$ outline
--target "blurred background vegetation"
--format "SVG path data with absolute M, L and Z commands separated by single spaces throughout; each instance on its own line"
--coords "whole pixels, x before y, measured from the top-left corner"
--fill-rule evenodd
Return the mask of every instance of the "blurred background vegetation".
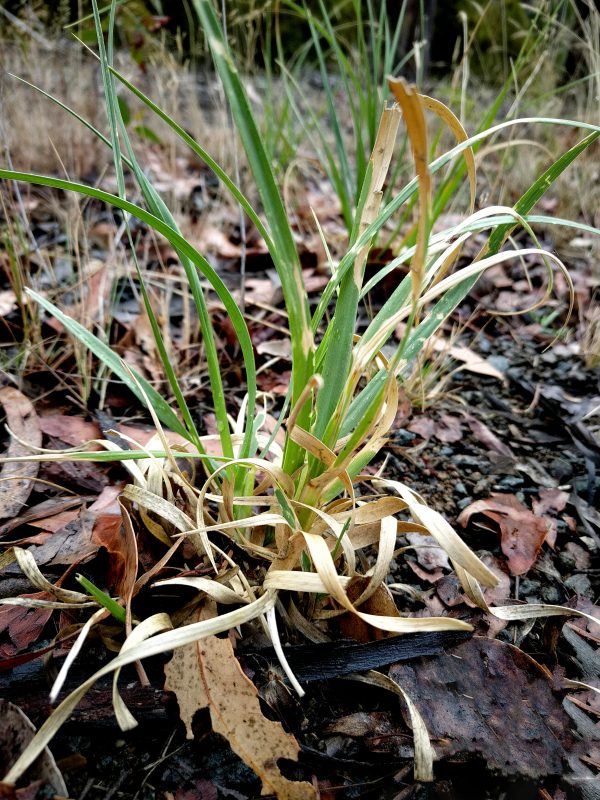
M 401 18 L 402 28 L 397 54 L 399 63 L 417 41 L 422 43 L 423 75 L 446 75 L 460 56 L 459 50 L 466 32 L 469 37 L 472 55 L 471 70 L 489 83 L 501 83 L 509 75 L 512 60 L 517 56 L 531 24 L 531 9 L 539 9 L 576 35 L 589 14 L 591 0 L 481 0 L 375 0 L 376 10 L 384 3 L 391 29 Z M 196 23 L 191 0 L 124 0 L 119 5 L 117 20 L 118 43 L 127 49 L 141 67 L 157 48 L 167 48 L 185 61 L 201 63 L 206 57 L 205 45 Z M 249 72 L 264 66 L 266 52 L 273 50 L 276 33 L 280 34 L 286 60 L 294 57 L 310 37 L 308 25 L 286 0 L 224 0 L 228 31 L 235 53 Z M 43 36 L 57 36 L 67 26 L 84 41 L 92 43 L 94 39 L 91 4 L 85 0 L 9 0 L 0 5 L 0 31 L 4 40 L 34 31 Z M 362 8 L 364 19 L 368 17 L 368 3 L 363 0 L 326 1 L 327 14 L 351 44 L 356 32 L 355 20 L 358 8 Z M 554 63 L 563 74 L 555 76 L 559 81 L 580 77 L 578 53 L 570 47 L 561 54 L 554 53 Z M 321 12 L 322 0 L 300 0 L 298 4 L 318 16 Z

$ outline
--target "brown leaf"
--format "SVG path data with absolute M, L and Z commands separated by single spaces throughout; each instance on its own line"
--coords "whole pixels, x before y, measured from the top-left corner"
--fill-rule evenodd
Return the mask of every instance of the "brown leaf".
M 0 475 L 0 520 L 15 516 L 25 504 L 32 490 L 34 481 L 38 474 L 39 466 L 38 462 L 4 463 Z M 21 440 L 36 447 L 41 447 L 42 437 L 38 418 L 31 403 L 23 394 L 13 387 L 6 387 L 0 390 L 0 402 L 3 406 L 6 416 L 6 422 L 11 431 Z M 32 454 L 31 450 L 12 436 L 6 456 L 15 457 Z
M 478 441 L 485 445 L 491 451 L 510 458 L 514 458 L 514 455 L 509 446 L 504 443 L 481 421 L 470 415 L 466 415 L 467 420 L 473 434 L 477 437 Z
M 89 440 L 101 438 L 101 432 L 98 423 L 94 422 L 87 422 L 83 418 L 71 415 L 54 414 L 40 417 L 40 427 L 42 432 L 49 436 L 55 437 L 65 443 L 73 446 L 77 446 Z
M 246 303 L 250 304 L 265 305 L 274 305 L 277 301 L 280 290 L 270 278 L 261 278 L 251 277 L 246 280 L 245 287 L 245 292 L 244 296 Z
M 322 291 L 328 283 L 329 279 L 327 275 L 320 274 L 311 269 L 303 271 L 303 278 L 306 292 L 309 294 Z
M 548 775 L 563 775 L 564 760 L 574 741 L 569 732 L 569 720 L 562 707 L 561 698 L 554 693 L 550 674 L 534 660 L 514 646 L 495 640 L 475 637 L 434 658 L 396 664 L 390 668 L 390 677 L 403 687 L 419 709 L 438 753 L 443 757 L 459 755 L 480 758 L 492 768 L 508 775 L 519 775 L 537 778 Z
M 192 788 L 178 788 L 173 796 L 168 793 L 164 796 L 170 795 L 173 800 L 218 800 L 219 793 L 215 784 L 211 781 L 203 779 L 195 779 Z
M 92 530 L 96 516 L 88 511 L 82 511 L 76 518 L 57 531 L 43 544 L 38 547 L 33 547 L 31 551 L 38 565 L 71 564 L 79 563 L 93 555 L 98 551 L 98 544 L 92 540 Z
M 104 548 L 108 551 L 110 564 L 107 580 L 108 585 L 114 588 L 120 596 L 127 596 L 136 577 L 137 557 L 134 544 L 124 527 L 121 515 L 101 514 L 95 518 L 92 536 L 93 543 Z
M 19 516 L 12 519 L 0 526 L 0 536 L 3 536 L 22 525 L 27 524 L 47 530 L 51 531 L 57 529 L 67 522 L 63 522 L 54 529 L 52 521 L 58 516 L 64 513 L 69 513 L 68 510 L 81 504 L 87 498 L 76 496 L 72 496 L 50 498 L 28 509 Z
M 462 368 L 470 372 L 496 378 L 504 383 L 507 382 L 506 376 L 481 355 L 476 353 L 466 346 L 462 346 L 454 345 L 449 348 L 449 352 L 452 357 L 463 364 Z
M 398 398 L 398 407 L 392 428 L 394 430 L 404 427 L 410 419 L 412 414 L 413 409 L 412 402 L 404 389 L 399 385 Z
M 36 733 L 32 723 L 19 707 L 4 699 L 0 699 L 0 718 L 3 722 L 0 726 L 0 775 L 6 774 Z M 45 787 L 50 788 L 53 792 L 64 797 L 68 797 L 68 792 L 62 776 L 50 751 L 46 748 L 25 774 L 25 779 L 28 784 L 38 784 L 36 790 Z M 23 790 L 17 790 L 16 797 L 24 797 Z M 34 797 L 43 795 L 35 791 L 29 796 Z M 6 792 L 3 796 L 10 797 Z M 1 785 L 8 789 L 6 784 Z
M 59 512 L 51 516 L 31 521 L 28 524 L 33 527 L 38 528 L 45 532 L 56 533 L 78 518 L 80 512 L 76 509 L 72 509 Z
M 109 465 L 87 461 L 56 461 L 43 463 L 42 477 L 66 488 L 70 486 L 82 491 L 97 494 L 109 483 L 108 471 Z M 62 443 L 50 439 L 48 446 L 56 449 L 62 447 Z
M 421 416 L 416 418 L 408 425 L 407 430 L 417 434 L 422 438 L 426 440 L 430 439 L 435 433 L 436 426 L 434 420 L 428 417 Z
M 110 514 L 118 516 L 121 512 L 120 505 L 118 499 L 123 490 L 125 482 L 114 485 L 106 486 L 90 506 L 88 510 L 97 514 L 101 513 Z
M 215 253 L 225 259 L 239 259 L 241 254 L 241 246 L 232 242 L 223 231 L 211 225 L 204 225 L 194 245 L 202 252 L 209 253 Z
M 40 426 L 43 433 L 50 437 L 54 437 L 67 444 L 75 446 L 94 439 L 104 438 L 98 422 L 89 422 L 80 417 L 69 415 L 53 414 L 40 418 Z M 156 434 L 156 430 L 153 426 L 131 425 L 115 425 L 118 431 L 130 437 L 142 447 Z M 182 436 L 166 430 L 167 438 L 171 444 L 190 444 Z M 81 467 L 83 463 L 79 462 L 77 466 Z M 99 444 L 96 449 L 102 449 Z
M 549 520 L 536 515 L 522 504 L 514 495 L 504 494 L 493 494 L 490 498 L 476 501 L 463 510 L 458 519 L 461 525 L 465 526 L 473 514 L 482 514 L 496 522 L 500 529 L 502 550 L 507 558 L 509 569 L 512 575 L 523 575 L 531 568 L 550 530 Z
M 436 583 L 443 578 L 444 574 L 443 570 L 441 568 L 437 568 L 432 571 L 427 570 L 421 567 L 413 558 L 409 557 L 406 562 L 407 565 L 420 579 L 429 583 Z
M 533 509 L 537 516 L 541 516 L 550 511 L 557 514 L 564 510 L 571 493 L 555 488 L 543 488 L 538 491 L 539 496 L 539 500 L 534 499 L 532 503 Z
M 6 659 L 26 649 L 30 644 L 38 639 L 42 632 L 52 613 L 52 609 L 42 608 L 34 608 L 22 606 L 2 605 L 0 609 L 0 633 L 6 633 L 10 641 L 0 642 L 0 659 Z M 37 593 L 20 595 L 24 598 L 42 599 L 47 600 L 52 599 L 46 592 L 38 592 Z
M 435 431 L 434 435 L 437 440 L 446 443 L 453 443 L 459 441 L 463 438 L 463 432 L 460 418 L 453 415 L 446 414 L 442 414 L 435 427 Z
M 358 642 L 368 642 L 385 638 L 390 634 L 372 626 L 361 619 L 355 614 L 348 612 L 339 617 L 340 631 L 345 638 L 353 639 Z M 397 608 L 389 589 L 384 585 L 380 585 L 373 594 L 360 604 L 360 610 L 365 613 L 381 616 L 392 616 L 397 617 L 401 616 Z M 346 588 L 347 595 L 351 602 L 355 603 L 368 588 L 370 583 L 370 579 L 359 575 L 353 577 Z
M 33 548 L 32 552 L 38 565 L 69 564 L 79 563 L 94 555 L 100 546 L 104 546 L 111 552 L 110 548 L 102 536 L 98 536 L 98 542 L 93 535 L 97 526 L 108 526 L 111 520 L 121 521 L 121 510 L 117 500 L 122 489 L 121 485 L 105 487 L 101 493 L 86 511 L 67 511 L 49 518 L 29 523 L 48 531 L 53 531 L 53 535 L 49 537 L 38 547 Z M 63 524 L 59 525 L 62 519 Z
M 286 370 L 281 373 L 270 370 L 262 371 L 257 374 L 257 379 L 259 387 L 261 391 L 283 396 L 287 394 L 291 377 L 291 371 Z
M 259 354 L 277 357 L 288 361 L 291 360 L 291 343 L 289 339 L 279 338 L 273 338 L 268 340 L 261 342 L 256 346 L 256 350 Z
M 441 547 L 437 546 L 435 540 L 430 536 L 416 532 L 407 534 L 406 538 L 410 545 L 416 548 L 415 553 L 418 563 L 428 571 L 434 571 L 438 569 L 450 569 L 450 563 L 447 554 Z
M 263 785 L 262 794 L 274 794 L 281 800 L 308 800 L 317 797 L 311 783 L 290 781 L 282 775 L 276 761 L 281 758 L 297 761 L 299 746 L 294 736 L 285 732 L 280 723 L 267 720 L 261 711 L 256 688 L 243 672 L 235 656 L 230 640 L 209 637 L 193 644 L 177 649 L 165 669 L 166 676 L 165 689 L 176 694 L 182 719 L 185 725 L 188 738 L 193 738 L 191 724 L 195 712 L 208 706 L 214 731 L 224 736 L 229 742 L 232 748 L 260 778 Z
M 575 542 L 566 542 L 563 552 L 569 553 L 572 557 L 573 561 L 574 569 L 581 572 L 587 571 L 591 566 L 591 556 L 589 552 Z

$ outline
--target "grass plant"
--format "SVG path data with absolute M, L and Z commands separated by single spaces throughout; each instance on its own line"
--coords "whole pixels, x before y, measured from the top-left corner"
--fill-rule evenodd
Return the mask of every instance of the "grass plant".
M 350 2 L 352 20 L 350 37 L 347 36 L 350 24 L 346 18 L 336 25 L 335 11 L 319 0 L 317 13 L 310 10 L 306 3 L 284 0 L 279 14 L 291 14 L 309 27 L 310 39 L 297 53 L 294 63 L 286 59 L 279 23 L 275 26 L 278 63 L 289 106 L 318 156 L 319 161 L 340 201 L 343 219 L 349 234 L 353 229 L 370 157 L 375 144 L 379 122 L 387 98 L 386 77 L 396 75 L 413 58 L 413 50 L 399 58 L 400 39 L 407 8 L 407 0 L 403 0 L 392 28 L 387 1 L 380 3 L 378 9 L 371 0 L 366 3 L 366 13 L 360 0 Z M 303 74 L 307 63 L 317 63 L 325 100 L 325 125 L 305 92 Z M 350 125 L 340 119 L 336 97 L 341 91 L 348 106 Z M 397 160 L 394 168 L 399 169 L 402 160 Z M 336 66 L 333 73 L 329 67 L 332 63 Z
M 535 245 L 534 224 L 562 224 L 596 235 L 591 225 L 532 214 L 535 205 L 556 179 L 600 136 L 599 125 L 553 118 L 509 119 L 469 136 L 453 112 L 399 79 L 388 82 L 397 103 L 384 105 L 381 90 L 368 101 L 382 111 L 377 128 L 369 128 L 370 158 L 362 160 L 355 188 L 343 178 L 350 244 L 337 264 L 315 312 L 311 313 L 294 236 L 267 151 L 211 0 L 193 2 L 226 96 L 261 204 L 260 213 L 203 147 L 114 67 L 113 38 L 114 0 L 110 9 L 106 44 L 97 4 L 93 4 L 108 125 L 108 135 L 81 119 L 112 153 L 118 190 L 113 193 L 82 183 L 2 167 L 0 178 L 72 192 L 122 210 L 126 223 L 137 218 L 170 243 L 178 255 L 199 318 L 220 448 L 217 455 L 197 429 L 195 409 L 179 384 L 141 268 L 136 265 L 138 283 L 169 388 L 169 397 L 124 363 L 103 339 L 53 304 L 43 293 L 27 290 L 27 297 L 53 316 L 146 406 L 157 430 L 153 442 L 127 450 L 108 440 L 100 441 L 106 452 L 36 453 L 31 459 L 120 460 L 131 478 L 122 498 L 125 531 L 132 532 L 132 517 L 164 545 L 165 556 L 143 576 L 132 575 L 127 596 L 108 599 L 100 588 L 84 582 L 85 593 L 59 588 L 45 580 L 26 551 L 15 548 L 12 555 L 35 585 L 54 596 L 52 608 L 96 608 L 92 617 L 82 626 L 73 654 L 107 612 L 120 616 L 112 602 L 125 611 L 125 639 L 121 652 L 60 703 L 4 779 L 14 784 L 42 750 L 94 681 L 111 672 L 115 677 L 114 706 L 120 726 L 126 729 L 136 724 L 115 689 L 121 667 L 256 620 L 264 625 L 292 685 L 302 694 L 279 642 L 277 604 L 293 602 L 294 616 L 307 636 L 344 612 L 388 633 L 472 629 L 464 619 L 372 613 L 361 608 L 372 598 L 389 594 L 385 583 L 399 536 L 416 531 L 430 535 L 448 553 L 466 594 L 481 608 L 504 619 L 579 613 L 559 606 L 488 606 L 482 588 L 496 585 L 496 577 L 434 509 L 428 507 L 409 487 L 365 470 L 383 447 L 397 412 L 399 380 L 486 269 L 509 260 L 535 256 L 547 265 L 550 292 L 553 267 L 570 276 L 559 258 Z M 244 316 L 214 267 L 184 236 L 138 160 L 118 103 L 117 85 L 132 93 L 210 167 L 262 235 L 281 281 L 291 342 L 292 376 L 288 400 L 278 422 L 285 444 L 265 432 L 265 414 L 258 401 L 255 355 Z M 459 191 L 465 177 L 473 201 L 475 189 L 474 148 L 514 126 L 564 126 L 583 131 L 583 138 L 546 169 L 513 207 L 499 206 L 466 211 L 463 220 L 434 233 L 431 227 L 442 197 Z M 183 536 L 196 548 L 198 562 L 211 577 L 177 577 L 176 581 L 233 610 L 177 628 L 165 612 L 133 621 L 131 601 L 174 555 Z M 206 284 L 224 307 L 239 341 L 247 397 L 241 410 L 233 420 L 222 378 Z M 403 245 L 395 259 L 365 284 L 364 271 L 371 245 L 386 223 L 407 208 L 414 219 L 414 238 Z M 356 321 L 368 291 L 400 263 L 409 263 L 410 270 L 361 334 Z M 387 200 L 385 190 L 401 123 L 417 175 Z M 426 115 L 435 112 L 458 143 L 431 162 Z M 483 232 L 488 236 L 476 258 L 458 270 L 454 267 L 466 242 Z M 509 235 L 523 227 L 533 240 L 530 248 L 506 249 Z M 431 750 L 421 748 L 416 763 L 416 777 L 431 778 Z M 370 579 L 361 595 L 351 602 L 346 589 L 359 576 Z M 374 555 L 368 571 L 362 573 L 357 553 L 369 547 Z M 335 48 L 331 33 L 312 20 L 315 48 L 322 35 Z M 128 200 L 126 169 L 142 201 Z M 400 322 L 406 325 L 400 342 L 393 338 Z

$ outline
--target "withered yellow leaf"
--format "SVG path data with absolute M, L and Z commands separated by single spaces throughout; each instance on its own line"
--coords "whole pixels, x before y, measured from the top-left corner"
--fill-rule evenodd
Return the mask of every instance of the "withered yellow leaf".
M 204 708 L 209 708 L 214 731 L 224 736 L 234 750 L 262 781 L 262 795 L 272 794 L 281 800 L 313 800 L 317 796 L 314 788 L 309 782 L 290 781 L 282 775 L 277 765 L 277 760 L 283 758 L 296 761 L 300 748 L 294 736 L 286 732 L 280 723 L 267 720 L 262 713 L 256 688 L 243 672 L 236 658 L 230 641 L 212 636 L 176 650 L 172 659 L 167 665 L 165 689 L 175 692 L 179 706 L 181 718 L 185 725 L 188 738 L 192 738 L 191 722 L 195 712 Z
M 419 187 L 419 196 L 416 249 L 411 265 L 413 302 L 416 303 L 421 291 L 424 274 L 430 225 L 431 177 L 428 162 L 428 137 L 423 108 L 424 104 L 420 94 L 402 78 L 397 79 L 389 78 L 388 84 L 401 108 L 413 156 Z

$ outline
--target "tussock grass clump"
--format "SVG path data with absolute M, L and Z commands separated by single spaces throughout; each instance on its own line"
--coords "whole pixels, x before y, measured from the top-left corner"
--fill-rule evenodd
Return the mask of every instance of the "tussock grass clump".
M 546 118 L 510 119 L 470 136 L 449 108 L 399 79 L 388 80 L 395 102 L 384 107 L 355 193 L 347 193 L 349 245 L 341 260 L 330 263 L 331 276 L 315 311 L 311 313 L 293 232 L 272 167 L 240 77 L 210 0 L 193 0 L 263 209 L 260 214 L 227 172 L 173 117 L 159 107 L 113 66 L 114 1 L 111 5 L 106 45 L 97 4 L 93 2 L 109 135 L 80 119 L 111 150 L 118 187 L 115 193 L 72 181 L 1 168 L 0 178 L 55 188 L 101 201 L 122 210 L 126 224 L 136 217 L 171 244 L 179 258 L 199 320 L 216 423 L 218 447 L 198 432 L 193 405 L 178 381 L 145 280 L 136 262 L 138 283 L 168 387 L 168 395 L 125 364 L 105 342 L 38 292 L 28 290 L 28 297 L 55 318 L 139 399 L 153 419 L 157 436 L 149 445 L 127 449 L 103 439 L 104 454 L 81 449 L 65 454 L 37 454 L 30 458 L 121 460 L 132 479 L 122 496 L 123 522 L 133 563 L 128 592 L 110 599 L 87 582 L 78 593 L 49 585 L 26 552 L 15 548 L 13 556 L 34 582 L 54 595 L 53 607 L 96 608 L 79 635 L 52 693 L 54 697 L 90 630 L 109 612 L 123 621 L 126 637 L 120 653 L 59 705 L 4 779 L 13 784 L 51 738 L 95 680 L 109 672 L 115 675 L 113 699 L 118 722 L 125 730 L 136 723 L 118 695 L 117 678 L 121 667 L 256 620 L 262 624 L 293 687 L 303 695 L 280 643 L 277 607 L 281 603 L 304 636 L 315 639 L 329 620 L 345 613 L 387 633 L 472 629 L 467 621 L 455 618 L 411 616 L 388 604 L 386 613 L 372 613 L 369 600 L 390 600 L 386 580 L 400 537 L 411 531 L 429 535 L 446 551 L 466 594 L 479 608 L 504 619 L 578 613 L 559 606 L 488 606 L 483 589 L 496 585 L 496 578 L 442 517 L 407 486 L 365 470 L 384 445 L 398 409 L 398 381 L 486 269 L 509 260 L 533 256 L 547 265 L 549 291 L 554 268 L 570 275 L 558 257 L 536 246 L 533 224 L 564 224 L 597 234 L 587 225 L 531 214 L 536 202 L 569 165 L 600 136 L 600 127 L 576 121 Z M 288 397 L 277 424 L 284 441 L 266 432 L 266 415 L 259 402 L 254 351 L 244 315 L 213 266 L 182 236 L 174 217 L 138 161 L 117 97 L 117 84 L 127 90 L 211 168 L 263 237 L 281 282 L 291 342 L 292 374 Z M 476 176 L 474 150 L 490 137 L 520 125 L 566 126 L 584 132 L 584 137 L 546 169 L 513 207 L 493 206 L 475 211 Z M 193 545 L 203 576 L 178 576 L 164 583 L 195 587 L 200 597 L 233 609 L 177 628 L 165 612 L 135 620 L 131 600 L 170 562 L 183 536 Z M 237 338 L 244 365 L 246 400 L 232 420 L 204 284 L 218 295 Z M 366 283 L 363 275 L 372 243 L 387 221 L 404 212 L 413 229 L 393 260 Z M 368 292 L 401 263 L 410 269 L 360 335 L 356 318 Z M 385 194 L 396 138 L 402 125 L 416 176 L 388 198 Z M 153 568 L 138 578 L 135 527 L 139 524 L 163 545 L 164 555 Z M 462 221 L 432 232 L 433 222 L 465 179 L 469 200 Z M 457 144 L 431 161 L 426 117 L 437 116 Z M 483 232 L 487 238 L 475 258 L 458 270 L 455 266 L 466 242 Z M 416 777 L 431 778 L 433 751 L 421 744 L 416 750 Z M 535 246 L 504 249 L 515 228 L 525 228 Z M 127 198 L 126 169 L 136 185 L 139 203 Z M 368 548 L 373 558 L 365 571 L 360 554 Z M 417 729 L 422 730 L 417 709 L 409 705 Z M 401 322 L 406 327 L 399 342 L 393 337 Z M 358 583 L 363 587 L 357 597 L 348 589 Z

